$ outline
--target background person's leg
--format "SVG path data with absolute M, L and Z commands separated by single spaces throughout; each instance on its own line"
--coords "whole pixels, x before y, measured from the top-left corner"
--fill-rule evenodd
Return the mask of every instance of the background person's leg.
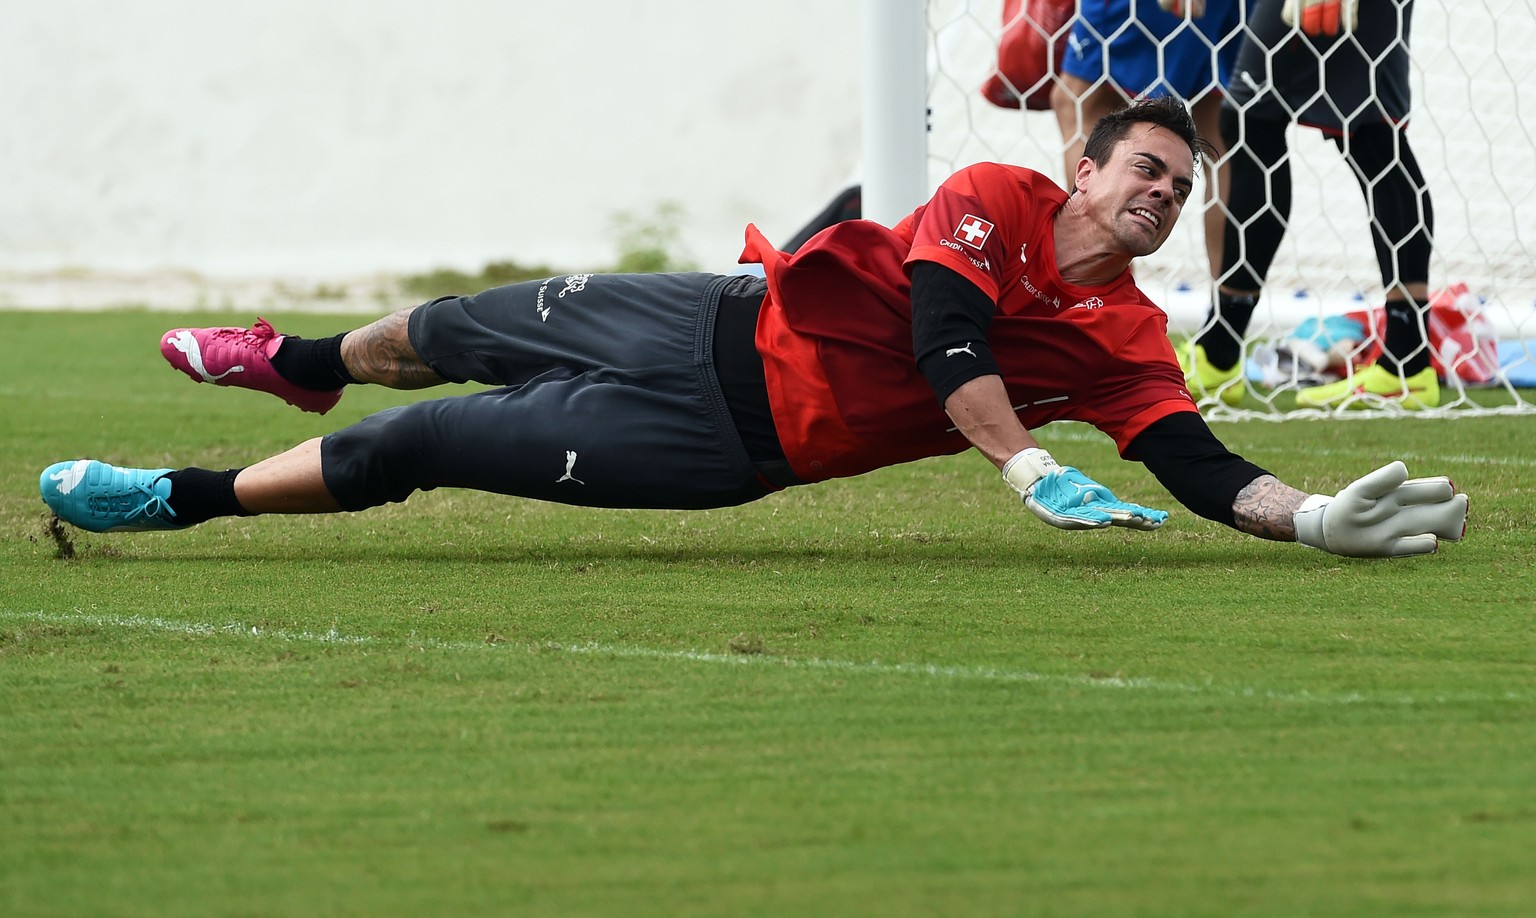
M 1383 355 L 1379 362 L 1390 372 L 1412 376 L 1431 365 L 1424 316 L 1429 298 L 1428 275 L 1433 244 L 1434 216 L 1430 193 L 1404 130 L 1394 125 L 1383 123 L 1359 129 L 1350 137 L 1333 139 L 1352 167 L 1368 204 L 1372 239 L 1384 287 L 1387 318 Z
M 1213 311 L 1198 339 L 1214 366 L 1225 369 L 1238 365 L 1242 355 L 1242 341 L 1270 268 L 1286 232 L 1292 203 L 1291 180 L 1285 122 L 1246 117 L 1228 105 L 1222 109 L 1222 133 L 1231 154 L 1228 158 L 1227 216 L 1216 300 Z

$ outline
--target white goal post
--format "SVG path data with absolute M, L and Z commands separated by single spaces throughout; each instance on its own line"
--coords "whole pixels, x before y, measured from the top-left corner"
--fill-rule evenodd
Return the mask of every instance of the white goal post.
M 1496 332 L 1500 375 L 1478 387 L 1451 378 L 1442 389 L 1441 416 L 1535 411 L 1536 345 L 1536 84 L 1523 77 L 1536 67 L 1536 0 L 1417 0 L 1411 49 L 1413 102 L 1410 135 L 1433 199 L 1436 220 L 1430 282 L 1432 291 L 1465 284 L 1460 308 L 1477 313 Z M 864 157 L 866 216 L 889 220 L 909 211 L 957 167 L 991 159 L 1029 166 L 1061 180 L 1063 140 L 1052 112 L 1000 108 L 983 97 L 980 88 L 995 71 L 1004 0 L 865 0 Z M 1291 219 L 1244 346 L 1251 358 L 1305 321 L 1379 306 L 1383 297 L 1363 197 L 1344 159 L 1318 131 L 1292 125 L 1289 134 L 1295 192 Z M 1167 310 L 1175 339 L 1195 333 L 1205 318 L 1211 290 L 1200 220 L 1192 204 L 1164 250 L 1137 263 L 1140 284 Z M 1236 410 L 1213 399 L 1201 406 L 1210 416 L 1279 418 L 1320 414 L 1289 407 L 1295 386 L 1249 361 L 1249 394 Z M 902 34 L 920 16 L 924 48 L 920 56 Z M 922 188 L 909 166 L 913 143 L 924 145 Z M 912 72 L 920 67 L 926 81 L 921 104 L 912 99 Z M 928 131 L 915 133 L 913 119 L 925 113 Z

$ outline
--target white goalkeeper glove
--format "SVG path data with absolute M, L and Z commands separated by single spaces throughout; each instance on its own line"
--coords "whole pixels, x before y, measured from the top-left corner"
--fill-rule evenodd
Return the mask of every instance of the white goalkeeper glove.
M 1204 15 L 1205 9 L 1205 0 L 1158 0 L 1159 6 L 1165 11 L 1173 15 L 1188 18 L 1198 18 Z
M 1071 530 L 1092 529 L 1119 526 L 1142 530 L 1156 529 L 1166 521 L 1168 512 L 1121 501 L 1106 487 L 1092 480 L 1075 468 L 1060 466 L 1046 450 L 1030 447 L 1011 457 L 1001 470 L 1004 480 L 1022 497 L 1027 508 L 1042 520 L 1057 528 Z
M 1334 36 L 1353 31 L 1358 25 L 1358 0 L 1285 0 L 1281 13 L 1284 22 L 1310 36 Z
M 1458 542 L 1465 534 L 1468 497 L 1457 492 L 1448 477 L 1408 479 L 1406 465 L 1396 460 L 1350 484 L 1333 497 L 1317 494 L 1309 496 L 1293 516 L 1298 542 L 1335 554 L 1353 557 L 1398 557 L 1436 552 L 1439 538 Z

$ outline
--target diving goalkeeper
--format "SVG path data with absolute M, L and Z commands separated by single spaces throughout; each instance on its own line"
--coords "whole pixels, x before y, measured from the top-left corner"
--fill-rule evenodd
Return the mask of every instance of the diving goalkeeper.
M 1197 413 L 1166 332 L 1166 316 L 1135 285 L 1130 263 L 1162 246 L 1186 202 L 1204 146 L 1184 105 L 1169 98 L 1137 102 L 1100 120 L 1076 168 L 1070 194 L 1032 170 L 997 163 L 965 167 L 894 229 L 863 220 L 838 222 L 786 257 L 749 225 L 743 262 L 763 264 L 765 277 L 715 274 L 570 275 L 431 301 L 330 339 L 284 337 L 262 320 L 252 328 L 173 329 L 161 339 L 163 356 L 193 380 L 266 391 L 308 411 L 329 411 L 349 384 L 371 383 L 405 390 L 472 380 L 498 388 L 393 407 L 242 469 L 126 469 L 88 458 L 55 463 L 39 476 L 43 499 L 64 521 L 91 531 L 180 529 L 221 516 L 358 511 L 440 487 L 466 488 L 583 506 L 691 509 L 744 504 L 780 490 L 973 448 L 990 460 L 1031 513 L 1061 529 L 1159 528 L 1167 512 L 1119 500 L 1109 489 L 1042 450 L 1030 430 L 1063 418 L 1089 422 L 1112 438 L 1125 458 L 1142 462 L 1184 507 L 1243 532 L 1356 557 L 1424 554 L 1463 535 L 1467 503 L 1446 478 L 1408 480 L 1403 463 L 1390 463 L 1333 495 L 1308 495 L 1225 449 Z

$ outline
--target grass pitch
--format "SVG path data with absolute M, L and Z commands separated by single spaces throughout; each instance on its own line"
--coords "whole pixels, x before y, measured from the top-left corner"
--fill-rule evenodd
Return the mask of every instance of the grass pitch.
M 141 466 L 237 467 L 400 400 L 401 394 L 357 388 L 323 419 L 255 393 L 194 385 L 162 364 L 155 345 L 163 328 L 241 318 L 117 312 L 102 314 L 0 313 L 0 583 L 0 913 L 8 915 L 488 914 L 613 915 L 1414 915 L 1526 915 L 1536 899 L 1536 579 L 1531 570 L 1536 499 L 1531 418 L 1223 424 L 1216 430 L 1232 447 L 1297 486 L 1329 492 L 1394 457 L 1416 474 L 1451 474 L 1473 499 L 1469 538 L 1431 558 L 1367 563 L 1250 539 L 1181 511 L 1157 534 L 1056 532 L 1028 516 L 981 458 L 969 454 L 788 492 L 743 508 L 699 513 L 591 511 L 444 491 L 354 516 L 222 519 L 182 533 L 99 535 L 49 528 L 35 479 L 51 461 L 86 456 Z M 1058 424 L 1041 432 L 1045 445 L 1130 499 L 1176 510 L 1155 482 L 1088 427 Z M 356 325 L 356 318 L 284 316 L 280 329 L 318 335 Z

